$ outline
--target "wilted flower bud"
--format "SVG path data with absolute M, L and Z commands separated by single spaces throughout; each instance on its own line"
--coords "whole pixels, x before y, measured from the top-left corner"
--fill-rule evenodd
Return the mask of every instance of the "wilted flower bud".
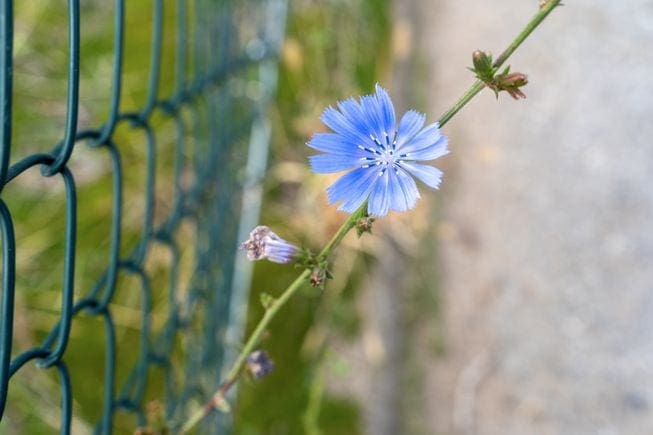
M 250 238 L 241 244 L 240 248 L 247 251 L 247 256 L 249 260 L 254 261 L 266 258 L 270 261 L 278 263 L 289 263 L 298 250 L 296 246 L 284 240 L 277 235 L 266 226 L 258 226 L 250 232 Z
M 248 356 L 246 364 L 247 368 L 252 375 L 256 379 L 261 379 L 272 371 L 274 367 L 274 363 L 269 357 L 266 351 L 258 350 L 253 352 Z
M 312 272 L 309 279 L 311 286 L 320 288 L 324 286 L 326 280 L 326 276 L 325 271 L 319 268 L 315 268 Z
M 504 90 L 510 94 L 514 99 L 526 98 L 526 96 L 520 89 L 520 87 L 525 86 L 528 82 L 527 77 L 525 74 L 517 72 L 497 76 L 497 86 L 500 90 Z
M 374 217 L 369 216 L 359 219 L 356 224 L 357 234 L 359 237 L 364 233 L 369 232 L 367 233 L 371 233 L 372 227 L 373 222 L 375 221 Z
M 515 86 L 519 87 L 528 84 L 527 75 L 518 72 L 514 72 L 500 78 L 500 82 L 506 86 Z

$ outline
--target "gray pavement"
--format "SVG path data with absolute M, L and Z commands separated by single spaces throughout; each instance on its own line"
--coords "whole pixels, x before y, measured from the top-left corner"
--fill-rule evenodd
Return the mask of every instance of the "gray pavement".
M 498 101 L 486 90 L 445 128 L 452 148 L 443 189 L 443 219 L 437 227 L 440 255 L 438 266 L 443 272 L 444 355 L 434 359 L 425 379 L 424 415 L 430 433 L 455 434 L 653 434 L 653 171 L 653 1 L 569 0 L 540 27 L 510 61 L 515 70 L 529 74 L 528 100 L 516 102 L 503 94 Z M 429 92 L 433 113 L 440 114 L 471 82 L 462 67 L 470 64 L 470 53 L 477 48 L 499 53 L 535 11 L 538 1 L 425 0 L 421 22 L 433 82 Z

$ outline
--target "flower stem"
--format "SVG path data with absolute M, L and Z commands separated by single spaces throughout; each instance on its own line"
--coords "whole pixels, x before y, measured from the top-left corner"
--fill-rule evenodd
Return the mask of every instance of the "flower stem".
M 486 86 L 481 80 L 477 80 L 459 100 L 446 112 L 442 115 L 438 121 L 440 127 L 444 126 L 455 114 L 459 111 L 477 94 Z
M 317 260 L 326 260 L 332 252 L 340 243 L 345 236 L 356 224 L 358 220 L 366 216 L 367 212 L 368 201 L 365 201 L 348 219 L 338 230 L 336 233 L 323 249 L 318 256 Z
M 308 403 L 302 419 L 304 431 L 305 435 L 321 435 L 321 431 L 318 424 L 325 386 L 325 368 L 324 355 L 322 355 L 320 360 L 314 370 L 313 377 L 309 390 Z
M 179 431 L 183 434 L 189 432 L 204 418 L 211 412 L 225 402 L 225 395 L 241 374 L 248 357 L 255 349 L 268 326 L 277 313 L 305 282 L 312 273 L 312 269 L 305 269 L 283 292 L 268 308 L 252 333 L 230 369 L 225 379 L 211 399 L 203 406 L 195 411 Z M 367 200 L 358 210 L 351 214 L 319 254 L 317 259 L 326 260 L 346 235 L 356 224 L 358 220 L 366 214 Z
M 520 33 L 513 41 L 496 59 L 493 66 L 497 68 L 501 67 L 505 62 L 523 42 L 541 23 L 549 14 L 553 9 L 561 4 L 561 0 L 548 0 L 543 5 L 538 12 L 524 28 Z
M 512 42 L 496 59 L 493 65 L 496 68 L 501 67 L 514 52 L 539 25 L 549 14 L 554 8 L 560 5 L 561 0 L 548 0 L 541 8 Z M 438 122 L 441 128 L 476 95 L 486 86 L 482 81 L 477 80 L 459 100 L 446 112 L 440 118 Z
M 203 406 L 194 412 L 181 428 L 180 433 L 186 433 L 193 429 L 199 422 L 215 409 L 226 405 L 225 395 L 238 379 L 242 372 L 248 357 L 258 345 L 263 334 L 278 312 L 309 278 L 311 274 L 311 269 L 305 269 L 266 310 L 264 315 L 259 322 L 231 367 L 226 377 L 210 400 Z M 560 4 L 560 0 L 548 0 L 503 53 L 495 60 L 494 67 L 500 67 L 552 10 Z M 317 260 L 327 260 L 333 251 L 341 242 L 348 232 L 355 226 L 359 219 L 366 215 L 367 201 L 347 219 L 323 249 L 318 256 Z M 478 80 L 470 88 L 438 121 L 441 128 L 477 94 L 484 88 L 484 83 Z

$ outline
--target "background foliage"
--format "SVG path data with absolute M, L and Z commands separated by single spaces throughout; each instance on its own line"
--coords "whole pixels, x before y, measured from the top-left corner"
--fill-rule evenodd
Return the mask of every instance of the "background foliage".
M 388 65 L 390 24 L 387 0 L 318 2 L 299 0 L 291 2 L 286 43 L 283 48 L 277 102 L 272 112 L 274 138 L 263 220 L 289 239 L 319 241 L 327 236 L 338 217 L 325 210 L 320 185 L 308 173 L 305 142 L 313 132 L 323 129 L 318 117 L 325 106 L 348 96 L 370 91 Z M 339 325 L 338 334 L 356 334 L 356 315 L 343 304 L 330 304 L 327 314 L 318 314 L 324 295 L 310 288 L 288 308 L 265 343 L 276 363 L 275 374 L 257 384 L 243 384 L 235 411 L 236 433 L 304 433 L 304 416 L 311 391 L 315 391 L 316 352 L 301 351 L 309 330 Z M 65 118 L 65 88 L 67 48 L 66 10 L 58 0 L 38 0 L 31 2 L 15 2 L 14 139 L 13 160 L 35 152 L 49 152 Z M 41 178 L 34 169 L 2 192 L 15 217 L 18 251 L 15 353 L 41 342 L 58 317 L 63 221 L 63 190 L 58 182 Z M 79 201 L 87 206 L 79 208 L 76 283 L 76 297 L 85 292 L 104 268 L 109 247 L 108 231 L 96 231 L 107 224 L 106 217 L 111 207 L 111 176 L 106 161 L 79 147 L 70 163 L 76 176 Z M 99 125 L 107 116 L 112 50 L 112 4 L 104 1 L 82 1 L 80 128 Z M 75 427 L 86 432 L 99 417 L 102 399 L 98 393 L 102 375 L 103 341 L 100 321 L 82 317 L 74 322 L 67 356 L 76 400 L 74 407 Z M 57 381 L 31 365 L 12 379 L 10 402 L 5 415 L 15 430 L 25 433 L 46 433 L 58 427 L 59 402 Z M 151 1 L 127 2 L 122 111 L 140 108 L 145 98 L 151 34 Z M 145 149 L 136 145 L 144 138 L 121 127 L 116 133 L 126 167 L 124 189 L 123 254 L 134 248 L 139 238 Z M 138 283 L 122 276 L 112 308 L 121 350 L 136 347 L 139 337 Z M 157 224 L 170 206 L 172 151 L 175 129 L 170 121 L 155 120 L 159 147 L 157 204 Z M 320 425 L 326 433 L 353 433 L 359 418 L 356 404 L 344 399 L 327 397 L 320 414 Z M 249 319 L 253 323 L 260 315 L 259 292 L 281 290 L 294 274 L 294 270 L 267 263 L 256 266 Z M 153 330 L 160 329 L 166 315 L 163 301 L 169 272 L 164 268 L 166 252 L 153 250 L 146 266 L 154 277 Z M 164 32 L 161 95 L 170 94 L 173 84 L 173 32 Z M 123 379 L 137 356 L 129 352 L 118 353 L 117 380 Z M 357 277 L 344 274 L 338 284 L 346 298 L 353 293 Z M 162 397 L 162 382 L 153 375 L 148 392 L 149 400 Z M 117 431 L 128 433 L 136 424 L 131 418 L 117 419 Z M 174 7 L 165 7 L 165 27 L 174 25 Z M 184 251 L 181 262 L 189 264 L 189 253 Z M 283 390 L 285 400 L 275 398 Z

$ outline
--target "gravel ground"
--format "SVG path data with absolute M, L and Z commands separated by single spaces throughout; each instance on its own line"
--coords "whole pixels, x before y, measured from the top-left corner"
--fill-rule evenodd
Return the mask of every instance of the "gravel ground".
M 452 144 L 444 187 L 444 220 L 438 227 L 442 281 L 445 353 L 434 361 L 425 381 L 424 415 L 432 434 L 653 434 L 653 154 L 653 1 L 569 0 L 549 17 L 510 61 L 515 70 L 529 74 L 528 100 L 515 102 L 503 94 L 498 101 L 486 90 L 445 128 Z M 478 47 L 498 54 L 534 13 L 538 1 L 426 0 L 421 14 L 434 86 L 428 91 L 434 114 L 441 113 L 471 82 L 463 67 L 471 64 L 470 53 Z

